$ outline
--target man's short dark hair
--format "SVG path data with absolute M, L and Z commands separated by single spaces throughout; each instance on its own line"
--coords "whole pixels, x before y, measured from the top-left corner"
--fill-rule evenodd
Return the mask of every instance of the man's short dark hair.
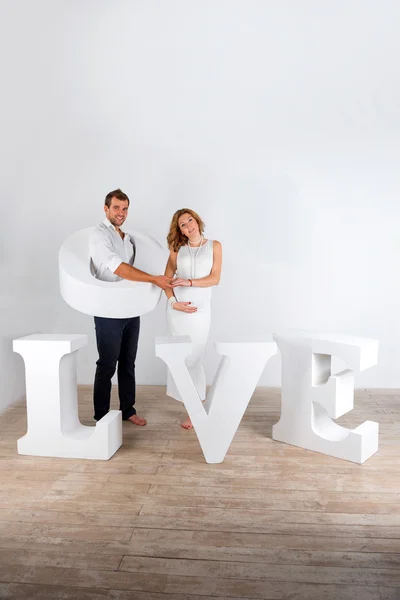
M 108 193 L 105 198 L 105 205 L 109 208 L 110 208 L 112 199 L 114 197 L 118 199 L 118 200 L 127 201 L 129 206 L 130 201 L 129 200 L 128 196 L 118 188 L 118 189 L 115 190 Z

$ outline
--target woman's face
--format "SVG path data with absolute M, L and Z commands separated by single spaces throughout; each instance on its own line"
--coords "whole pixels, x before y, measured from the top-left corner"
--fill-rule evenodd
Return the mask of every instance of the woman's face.
M 178 220 L 178 224 L 179 228 L 183 235 L 190 239 L 198 239 L 200 233 L 198 224 L 196 220 L 188 213 L 184 213 Z

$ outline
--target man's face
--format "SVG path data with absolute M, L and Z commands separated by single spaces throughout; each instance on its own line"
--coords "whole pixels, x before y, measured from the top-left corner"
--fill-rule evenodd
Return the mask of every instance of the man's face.
M 123 224 L 127 217 L 129 205 L 127 200 L 120 200 L 115 197 L 112 197 L 110 207 L 104 206 L 105 213 L 107 218 L 115 227 L 119 227 Z

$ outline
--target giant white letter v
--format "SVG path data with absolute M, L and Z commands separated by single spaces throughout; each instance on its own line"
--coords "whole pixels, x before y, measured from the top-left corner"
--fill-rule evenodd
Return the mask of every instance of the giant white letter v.
M 191 353 L 191 342 L 188 336 L 177 336 L 168 338 L 156 338 L 156 354 L 167 364 L 194 427 L 207 463 L 219 463 L 223 461 L 260 377 L 268 361 L 278 351 L 275 342 L 255 343 L 216 343 L 216 349 L 223 357 L 211 388 L 203 405 L 186 366 L 185 360 Z

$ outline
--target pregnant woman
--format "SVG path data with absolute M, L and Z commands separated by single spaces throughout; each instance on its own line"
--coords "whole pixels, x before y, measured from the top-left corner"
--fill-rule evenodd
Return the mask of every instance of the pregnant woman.
M 220 242 L 204 238 L 204 224 L 197 213 L 190 209 L 184 208 L 177 211 L 173 216 L 167 238 L 170 254 L 165 271 L 165 275 L 171 278 L 175 276 L 172 283 L 173 289 L 169 288 L 165 290 L 168 299 L 167 312 L 167 322 L 170 335 L 185 335 L 190 336 L 192 343 L 192 355 L 185 360 L 187 367 L 202 401 L 206 398 L 206 380 L 202 362 L 203 353 L 207 342 L 210 324 L 211 309 L 210 305 L 211 287 L 219 284 L 222 260 L 222 248 Z M 167 394 L 180 401 L 181 399 L 171 376 L 168 371 Z M 181 426 L 186 429 L 194 428 L 189 417 Z

